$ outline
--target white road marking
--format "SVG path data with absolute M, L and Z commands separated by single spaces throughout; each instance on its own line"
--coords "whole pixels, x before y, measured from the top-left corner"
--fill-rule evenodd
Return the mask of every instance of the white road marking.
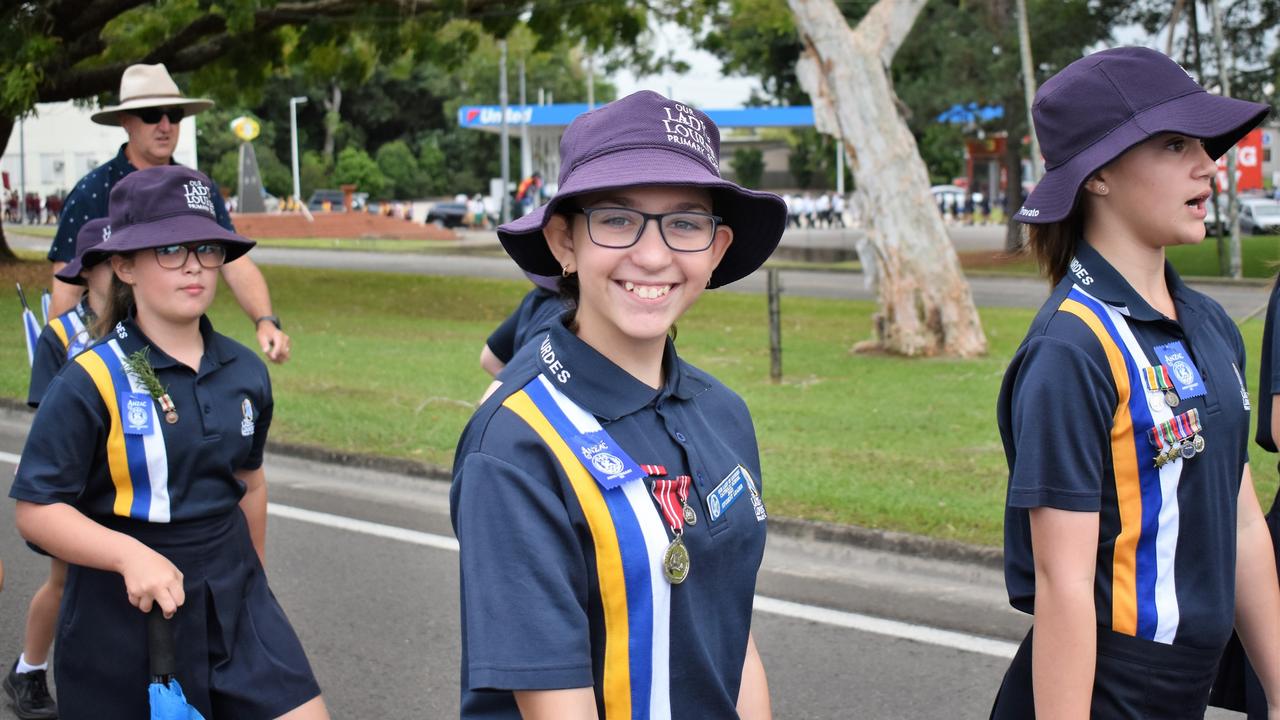
M 459 548 L 458 542 L 455 538 L 418 531 L 326 513 L 313 511 L 275 503 L 268 503 L 268 514 L 276 516 L 408 543 L 456 552 Z
M 836 610 L 757 595 L 754 601 L 754 609 L 765 613 L 919 642 L 1002 658 L 1012 658 L 1018 648 L 1015 643 L 861 614 Z M 268 513 L 274 516 L 442 550 L 458 551 L 458 543 L 455 538 L 269 502 Z M 17 465 L 20 455 L 0 451 L 0 461 Z
M 757 595 L 754 601 L 754 609 L 761 612 L 902 639 L 1002 658 L 1013 658 L 1017 648 L 1016 644 L 984 637 L 854 613 L 825 608 Z M 273 503 L 268 503 L 268 514 L 275 516 L 443 550 L 458 551 L 458 541 L 454 538 Z

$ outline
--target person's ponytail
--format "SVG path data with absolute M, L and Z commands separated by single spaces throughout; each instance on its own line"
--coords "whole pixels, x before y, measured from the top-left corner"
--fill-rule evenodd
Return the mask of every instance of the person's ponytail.
M 113 274 L 105 308 L 95 322 L 92 331 L 95 338 L 103 337 L 114 331 L 115 326 L 129 316 L 133 310 L 135 302 L 132 287 L 120 280 L 118 276 Z
M 1071 261 L 1074 257 L 1076 244 L 1082 236 L 1083 228 L 1083 210 L 1078 204 L 1076 209 L 1062 221 L 1045 224 L 1029 224 L 1028 244 L 1037 260 L 1041 272 L 1051 280 L 1052 284 L 1057 285 L 1068 272 Z

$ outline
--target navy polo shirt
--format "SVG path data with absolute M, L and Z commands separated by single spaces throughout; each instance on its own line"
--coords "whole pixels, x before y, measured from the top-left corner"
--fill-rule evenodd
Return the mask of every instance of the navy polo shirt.
M 504 363 L 510 363 L 516 352 L 520 348 L 531 338 L 545 330 L 564 313 L 565 309 L 557 294 L 540 287 L 535 287 L 527 293 L 514 312 L 497 327 L 487 340 L 486 344 L 494 355 Z
M 1280 343 L 1280 334 L 1277 327 L 1277 317 L 1280 313 L 1280 284 L 1273 284 L 1265 321 L 1259 370 L 1258 405 L 1258 416 L 1257 432 L 1255 440 L 1259 446 L 1270 452 L 1278 452 L 1272 436 L 1271 429 L 1273 406 L 1273 395 L 1280 393 L 1280 366 L 1275 361 L 1280 355 L 1276 350 Z
M 11 498 L 41 504 L 68 503 L 93 519 L 120 516 L 154 522 L 182 521 L 223 515 L 234 509 L 246 490 L 234 472 L 259 468 L 274 406 L 266 367 L 251 350 L 216 332 L 203 317 L 200 326 L 205 346 L 198 373 L 180 364 L 149 341 L 130 318 L 78 356 L 50 383 L 34 419 L 10 493 Z M 167 423 L 159 404 L 122 371 L 120 358 L 149 347 L 151 365 L 176 407 L 177 423 Z
M 47 257 L 52 262 L 70 262 L 75 256 L 75 241 L 81 227 L 89 220 L 108 216 L 109 195 L 115 184 L 137 169 L 127 160 L 124 143 L 114 158 L 88 172 L 66 197 L 56 233 Z M 220 192 L 214 183 L 212 194 L 216 221 L 227 230 L 234 232 L 234 227 Z M 171 159 L 170 164 L 177 164 Z
M 1038 507 L 1100 513 L 1095 595 L 1098 625 L 1117 632 L 1160 642 L 1203 648 L 1222 648 L 1233 630 L 1237 499 L 1247 456 L 1250 405 L 1243 381 L 1245 352 L 1239 331 L 1219 303 L 1185 286 L 1169 264 L 1164 272 L 1179 318 L 1175 321 L 1154 310 L 1088 243 L 1080 242 L 1069 273 L 1040 310 L 1006 372 L 998 403 L 998 422 L 1010 471 L 1005 518 L 1005 575 L 1011 604 L 1027 613 L 1034 611 L 1035 579 L 1028 509 Z M 1204 452 L 1157 467 L 1149 432 L 1160 416 L 1171 417 L 1192 409 L 1199 411 Z M 1197 369 L 1202 393 L 1193 386 L 1179 390 L 1180 402 L 1171 409 L 1160 392 L 1148 392 L 1137 366 L 1167 367 L 1176 386 Z
M 44 327 L 38 339 L 33 358 L 27 403 L 31 407 L 37 407 L 49 384 L 71 357 L 78 353 L 91 343 L 91 334 L 88 327 L 92 322 L 93 315 L 88 307 L 87 298 L 83 298 L 76 307 L 53 320 Z
M 755 582 L 765 543 L 767 521 L 760 497 L 758 449 L 749 412 L 741 398 L 707 374 L 680 360 L 669 342 L 664 357 L 665 385 L 655 391 L 618 367 L 556 322 L 543 336 L 526 345 L 502 373 L 503 387 L 482 405 L 467 426 L 457 448 L 451 492 L 451 518 L 460 543 L 462 630 L 462 718 L 520 718 L 511 690 L 593 687 L 601 716 L 669 717 L 734 718 L 751 618 Z M 672 535 L 651 493 L 654 475 L 606 491 L 580 468 L 585 467 L 529 416 L 531 389 L 540 383 L 557 390 L 591 416 L 637 464 L 662 465 L 667 477 L 692 476 L 689 503 L 697 521 L 683 529 L 691 570 L 683 584 L 669 585 L 654 563 L 633 577 L 628 560 L 656 543 L 665 548 Z M 718 502 L 735 485 L 743 491 L 731 501 Z M 649 534 L 636 532 L 637 521 Z

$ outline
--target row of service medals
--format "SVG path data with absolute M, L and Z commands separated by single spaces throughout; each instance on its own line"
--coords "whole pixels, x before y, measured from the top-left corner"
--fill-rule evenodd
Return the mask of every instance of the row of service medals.
M 683 541 L 683 530 L 686 523 L 691 526 L 696 524 L 697 520 L 696 514 L 688 502 L 691 479 L 689 475 L 681 475 L 673 479 L 658 477 L 667 473 L 663 466 L 642 465 L 642 469 L 653 478 L 652 493 L 656 500 L 666 522 L 672 531 L 674 537 L 664 552 L 662 562 L 664 576 L 672 585 L 678 585 L 688 577 L 690 569 L 690 560 L 688 551 Z
M 1148 439 L 1156 449 L 1155 462 L 1156 467 L 1161 467 L 1179 458 L 1189 460 L 1204 451 L 1205 445 L 1198 410 L 1193 408 L 1153 427 L 1148 433 Z
M 1156 449 L 1154 462 L 1156 467 L 1161 467 L 1179 458 L 1189 460 L 1204 451 L 1205 445 L 1198 410 L 1193 408 L 1157 425 L 1148 431 L 1148 439 Z M 1162 364 L 1142 368 L 1143 378 L 1148 394 L 1149 403 L 1153 410 L 1160 410 L 1162 403 L 1172 409 L 1180 405 L 1180 398 L 1166 367 Z

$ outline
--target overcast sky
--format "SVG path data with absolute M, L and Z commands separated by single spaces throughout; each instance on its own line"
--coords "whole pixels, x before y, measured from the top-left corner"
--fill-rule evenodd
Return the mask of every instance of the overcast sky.
M 721 76 L 720 61 L 709 53 L 696 49 L 689 32 L 676 25 L 668 23 L 658 27 L 654 32 L 659 54 L 671 49 L 676 49 L 676 56 L 689 64 L 690 70 L 686 74 L 666 73 L 638 78 L 628 70 L 620 71 L 611 78 L 618 90 L 619 97 L 644 89 L 652 90 L 704 109 L 717 109 L 742 107 L 749 97 L 753 88 L 760 88 L 757 79 Z M 1139 27 L 1127 26 L 1114 30 L 1112 45 L 1131 44 L 1147 45 L 1163 50 L 1164 34 L 1153 38 Z M 1107 45 L 1099 45 L 1094 51 L 1102 49 Z

